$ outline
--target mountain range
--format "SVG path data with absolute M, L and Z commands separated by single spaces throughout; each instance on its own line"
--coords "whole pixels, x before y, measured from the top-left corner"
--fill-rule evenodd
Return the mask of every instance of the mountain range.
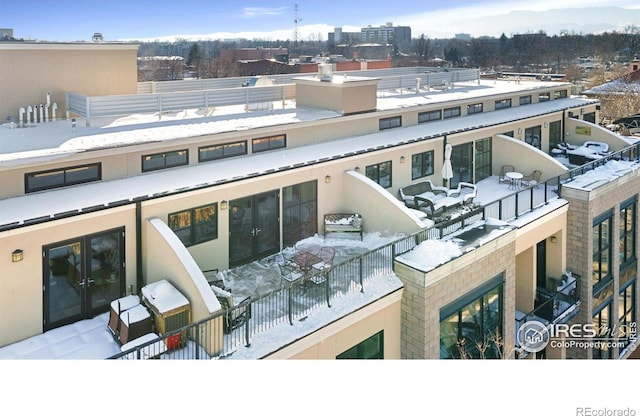
M 627 27 L 636 25 L 636 30 L 640 31 L 640 9 L 628 9 L 616 7 L 586 7 L 584 8 L 573 8 L 538 11 L 517 10 L 502 14 L 477 18 L 467 18 L 451 22 L 440 22 L 435 25 L 424 25 L 425 36 L 434 37 L 451 37 L 451 33 L 468 33 L 475 37 L 486 36 L 498 37 L 503 33 L 508 36 L 515 34 L 545 32 L 548 36 L 559 35 L 564 32 L 579 34 L 596 34 L 604 32 L 623 32 Z M 420 27 L 412 28 L 412 34 L 420 33 Z
M 459 33 L 469 34 L 473 37 L 499 37 L 503 34 L 509 37 L 515 34 L 520 34 L 544 32 L 550 36 L 566 33 L 581 34 L 612 32 L 624 32 L 630 27 L 634 27 L 636 32 L 640 35 L 640 9 L 629 9 L 618 7 L 583 7 L 546 10 L 545 11 L 516 10 L 503 13 L 479 15 L 461 12 L 457 14 L 452 11 L 442 14 L 435 12 L 417 12 L 409 15 L 389 16 L 394 26 L 410 26 L 412 30 L 412 38 L 418 38 L 423 34 L 429 38 L 452 38 Z M 293 27 L 263 32 L 249 31 L 205 33 L 201 34 L 182 34 L 166 35 L 145 39 L 119 39 L 125 41 L 174 41 L 179 39 L 192 41 L 199 40 L 261 39 L 266 40 L 283 40 L 292 39 L 294 31 Z M 298 26 L 299 40 L 327 40 L 329 32 L 334 32 L 335 27 L 328 22 Z M 360 32 L 360 26 L 342 26 L 343 32 Z

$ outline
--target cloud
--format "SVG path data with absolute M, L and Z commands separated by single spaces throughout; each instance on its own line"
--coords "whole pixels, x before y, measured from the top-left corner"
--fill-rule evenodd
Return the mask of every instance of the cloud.
M 245 7 L 243 10 L 243 16 L 247 18 L 254 18 L 264 16 L 275 16 L 283 14 L 287 8 L 285 7 L 276 8 L 262 7 Z

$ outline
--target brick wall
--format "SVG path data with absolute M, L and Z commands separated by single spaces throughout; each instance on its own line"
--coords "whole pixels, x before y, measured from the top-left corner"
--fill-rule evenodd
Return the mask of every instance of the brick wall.
M 508 234 L 463 255 L 425 274 L 400 263 L 396 263 L 396 273 L 405 285 L 402 299 L 401 354 L 403 359 L 440 359 L 440 309 L 501 273 L 504 273 L 503 300 L 503 333 L 506 356 L 512 357 L 515 341 L 515 246 L 514 239 L 515 231 Z

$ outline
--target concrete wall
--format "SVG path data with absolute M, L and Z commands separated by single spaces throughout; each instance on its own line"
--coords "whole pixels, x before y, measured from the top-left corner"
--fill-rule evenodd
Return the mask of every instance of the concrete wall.
M 51 91 L 51 103 L 58 103 L 58 119 L 63 118 L 66 105 L 65 92 L 74 92 L 91 95 L 135 94 L 137 81 L 137 54 L 138 44 L 82 43 L 65 44 L 61 43 L 34 43 L 12 42 L 0 44 L 0 94 L 3 98 L 0 103 L 0 119 L 5 121 L 7 116 L 13 116 L 18 120 L 19 108 L 30 105 L 46 103 L 46 93 Z
M 543 151 L 534 148 L 522 141 L 501 134 L 494 136 L 493 141 L 492 167 L 494 175 L 499 175 L 503 165 L 509 165 L 514 166 L 515 170 L 526 175 L 531 173 L 535 170 L 539 170 L 542 172 L 540 182 L 544 181 L 550 178 L 560 175 L 569 169 Z M 526 154 L 528 157 L 513 157 L 520 154 Z
M 610 151 L 617 151 L 621 150 L 630 144 L 621 137 L 621 136 L 603 127 L 577 119 L 569 118 L 566 120 L 567 142 L 579 146 L 583 144 L 587 141 L 596 141 L 608 144 Z

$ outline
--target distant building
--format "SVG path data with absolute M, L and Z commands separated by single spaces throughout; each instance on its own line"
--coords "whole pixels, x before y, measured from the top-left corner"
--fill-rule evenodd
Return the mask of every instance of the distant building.
M 466 41 L 471 40 L 471 35 L 466 33 L 458 33 L 456 34 L 455 35 L 455 39 L 460 40 L 464 40 Z
M 256 48 L 249 48 L 227 49 L 220 50 L 220 55 L 221 59 L 232 62 L 239 61 L 262 60 L 276 60 L 282 62 L 288 62 L 288 49 L 283 47 L 275 48 L 265 48 L 260 47 Z
M 343 32 L 341 28 L 336 28 L 328 34 L 328 42 L 330 47 L 342 44 L 367 43 L 379 43 L 386 44 L 395 42 L 398 44 L 411 41 L 411 28 L 408 26 L 393 26 L 393 22 L 387 22 L 385 26 L 373 27 L 370 25 L 361 29 L 360 32 Z

